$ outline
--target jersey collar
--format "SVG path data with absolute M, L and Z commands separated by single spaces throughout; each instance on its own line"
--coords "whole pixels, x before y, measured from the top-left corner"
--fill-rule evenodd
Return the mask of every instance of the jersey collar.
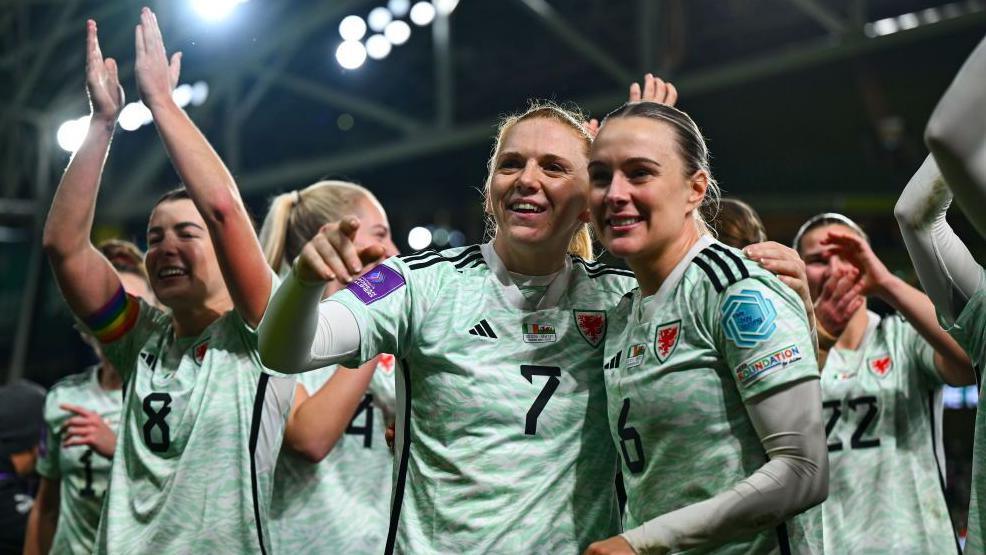
M 671 296 L 691 262 L 703 249 L 716 242 L 710 235 L 702 235 L 679 262 L 668 276 L 654 295 L 640 300 L 637 312 L 640 321 L 645 322 L 653 319 L 657 310 Z M 641 294 L 638 287 L 637 295 Z
M 509 271 L 495 251 L 492 242 L 488 242 L 481 245 L 481 252 L 486 263 L 495 278 L 503 288 L 503 292 L 509 304 L 521 310 L 530 311 L 544 310 L 556 306 L 562 295 L 567 290 L 572 268 L 571 258 L 565 255 L 565 264 L 550 283 L 545 293 L 538 302 L 528 301 L 523 295 L 512 278 Z

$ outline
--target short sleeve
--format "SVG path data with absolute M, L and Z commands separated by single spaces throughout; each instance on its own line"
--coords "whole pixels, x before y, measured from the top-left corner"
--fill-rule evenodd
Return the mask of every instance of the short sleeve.
M 772 276 L 757 276 L 736 282 L 720 294 L 712 316 L 717 323 L 715 334 L 720 353 L 731 372 L 741 396 L 745 400 L 795 382 L 819 377 L 810 331 L 802 302 L 789 288 Z
M 340 302 L 356 317 L 360 334 L 360 348 L 356 358 L 338 362 L 343 366 L 356 367 L 382 353 L 393 353 L 399 358 L 405 358 L 415 338 L 414 326 L 427 303 L 424 298 L 427 292 L 420 270 L 412 271 L 397 257 L 388 260 L 355 280 L 344 289 L 333 295 L 327 302 Z
M 973 364 L 983 370 L 986 363 L 986 326 L 986 288 L 982 288 L 967 302 L 953 324 L 944 329 L 959 343 L 969 356 Z M 986 281 L 986 273 L 984 273 L 983 281 Z
M 93 315 L 82 319 L 82 323 L 88 332 L 99 341 L 103 353 L 119 372 L 124 381 L 128 380 L 135 367 L 137 355 L 150 336 L 159 329 L 163 329 L 168 323 L 169 317 L 162 311 L 150 305 L 143 300 L 125 293 L 122 286 L 109 302 Z
M 945 383 L 935 363 L 935 352 L 932 346 L 917 331 L 914 327 L 901 316 L 894 316 L 898 319 L 896 323 L 901 331 L 899 339 L 903 342 L 902 346 L 908 360 L 919 374 L 920 380 L 928 389 L 933 389 L 941 386 Z
M 53 418 L 61 409 L 57 406 L 60 404 L 57 398 L 57 389 L 52 389 L 46 397 L 44 411 L 44 424 L 41 430 L 41 436 L 39 440 L 36 468 L 37 473 L 45 478 L 52 480 L 57 480 L 61 478 L 59 464 L 61 435 L 59 431 L 60 425 L 60 419 Z

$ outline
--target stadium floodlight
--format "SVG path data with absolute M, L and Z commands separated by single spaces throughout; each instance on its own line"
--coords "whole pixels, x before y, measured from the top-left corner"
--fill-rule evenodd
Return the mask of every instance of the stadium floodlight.
M 377 7 L 370 12 L 367 18 L 367 23 L 370 29 L 375 32 L 381 32 L 393 18 L 391 11 L 384 7 Z
M 203 81 L 197 81 L 192 87 L 192 92 L 190 101 L 193 106 L 199 106 L 203 104 L 208 97 L 209 92 L 209 88 L 207 83 Z
M 390 43 L 396 46 L 402 45 L 409 39 L 411 32 L 410 26 L 405 22 L 401 20 L 395 20 L 388 24 L 384 31 L 384 35 Z
M 436 10 L 439 15 L 447 16 L 453 12 L 458 4 L 459 0 L 433 0 L 434 5 Z
M 368 38 L 365 44 L 367 55 L 371 58 L 378 60 L 385 58 L 391 52 L 391 43 L 383 34 L 374 34 Z
M 121 111 L 118 120 L 120 127 L 126 131 L 133 131 L 139 128 L 144 122 L 144 116 L 140 108 L 140 104 L 136 102 L 132 103 L 128 103 Z
M 410 0 L 389 0 L 387 6 L 387 7 L 394 17 L 400 18 L 406 16 L 410 8 Z
M 177 105 L 184 108 L 191 102 L 192 94 L 192 85 L 188 84 L 182 84 L 175 88 L 172 92 L 173 99 Z
M 90 119 L 89 115 L 77 119 L 69 120 L 60 125 L 55 136 L 60 147 L 68 152 L 74 153 L 81 145 L 87 133 Z
M 421 250 L 431 245 L 432 237 L 431 231 L 424 227 L 418 226 L 411 229 L 408 235 L 408 245 L 415 250 Z
M 335 54 L 337 61 L 343 68 L 351 70 L 357 69 L 365 62 L 367 55 L 366 49 L 362 43 L 358 41 L 345 40 L 338 47 Z
M 208 21 L 219 21 L 229 16 L 239 4 L 243 3 L 247 0 L 192 0 L 192 7 L 199 16 Z
M 360 41 L 366 33 L 367 29 L 366 22 L 360 17 L 355 15 L 351 15 L 346 17 L 340 22 L 339 29 L 340 36 L 346 41 Z
M 420 1 L 413 5 L 410 11 L 410 18 L 413 23 L 419 26 L 425 26 L 431 23 L 435 17 L 436 13 L 435 7 L 431 2 L 425 1 Z

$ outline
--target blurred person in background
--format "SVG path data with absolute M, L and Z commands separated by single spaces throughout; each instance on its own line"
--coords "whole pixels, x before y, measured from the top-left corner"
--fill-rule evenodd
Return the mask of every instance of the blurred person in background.
M 275 471 L 270 517 L 271 540 L 274 553 L 325 553 L 378 554 L 384 551 L 388 530 L 393 464 L 393 455 L 384 440 L 384 429 L 396 419 L 395 358 L 384 353 L 355 370 L 332 365 L 298 375 L 294 403 Z M 353 240 L 358 249 L 378 245 L 383 256 L 390 257 L 398 252 L 392 240 L 389 222 L 382 206 L 369 189 L 344 181 L 321 181 L 304 188 L 274 197 L 259 236 L 268 262 L 276 273 L 286 272 L 307 242 L 326 224 L 354 215 L 361 221 Z M 342 288 L 338 280 L 327 284 L 323 298 Z
M 0 553 L 7 554 L 20 553 L 23 548 L 25 535 L 37 487 L 37 476 L 35 472 L 38 439 L 44 427 L 43 411 L 45 390 L 34 383 L 22 380 L 16 383 L 0 386 Z
M 806 263 L 808 284 L 815 303 L 822 373 L 823 404 L 831 472 L 829 499 L 822 505 L 826 553 L 955 553 L 958 547 L 944 496 L 944 466 L 942 440 L 942 384 L 960 386 L 974 383 L 975 377 L 969 360 L 958 344 L 937 325 L 929 298 L 891 273 L 870 248 L 866 234 L 856 223 L 841 214 L 823 213 L 808 220 L 799 230 L 793 244 Z M 880 297 L 900 314 L 883 317 L 867 310 L 867 295 Z
M 110 468 L 116 445 L 116 434 L 122 402 L 122 379 L 113 365 L 104 355 L 97 340 L 86 332 L 80 332 L 83 339 L 94 351 L 100 362 L 80 373 L 68 376 L 56 382 L 46 396 L 44 414 L 45 424 L 39 449 L 38 471 L 41 482 L 31 515 L 24 548 L 24 555 L 45 554 L 51 552 L 61 554 L 88 554 L 94 551 L 102 501 L 109 482 Z M 143 299 L 150 304 L 156 303 L 148 283 L 142 254 L 136 246 L 126 241 L 109 240 L 98 244 L 97 249 L 114 267 L 127 294 Z
M 973 362 L 979 379 L 986 364 L 986 270 L 974 258 L 965 243 L 953 231 L 946 218 L 952 198 L 982 236 L 986 237 L 986 99 L 986 40 L 982 40 L 963 66 L 932 114 L 926 132 L 926 140 L 931 153 L 908 183 L 896 204 L 895 213 L 908 251 L 922 285 L 934 304 L 939 322 L 964 349 Z M 986 411 L 980 408 L 976 418 L 966 552 L 980 554 L 986 552 L 986 439 Z

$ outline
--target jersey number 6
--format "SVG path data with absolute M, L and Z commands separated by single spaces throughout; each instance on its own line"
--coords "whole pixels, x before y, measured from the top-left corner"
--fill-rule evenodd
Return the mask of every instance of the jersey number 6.
M 543 388 L 526 414 L 525 435 L 535 435 L 537 426 L 537 420 L 550 398 L 556 390 L 560 383 L 560 379 L 561 371 L 560 367 L 532 365 L 521 365 L 520 370 L 522 375 L 529 383 L 533 384 L 533 376 L 547 376 L 548 378 Z

